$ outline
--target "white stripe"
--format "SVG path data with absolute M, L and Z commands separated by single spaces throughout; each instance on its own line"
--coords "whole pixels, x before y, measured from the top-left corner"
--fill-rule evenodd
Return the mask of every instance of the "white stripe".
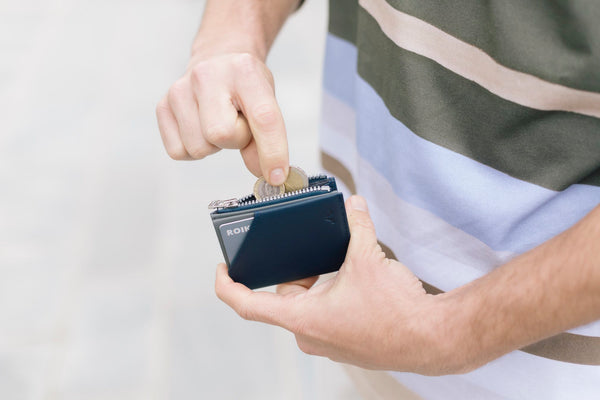
M 395 193 L 389 181 L 364 159 L 357 154 L 354 133 L 356 131 L 354 110 L 343 102 L 324 92 L 323 98 L 324 120 L 321 126 L 321 145 L 323 150 L 342 162 L 355 178 L 358 193 L 366 197 L 369 203 L 379 239 L 393 250 L 398 258 L 423 280 L 445 291 L 458 287 L 480 277 L 498 265 L 506 262 L 515 254 L 508 251 L 496 251 L 477 238 L 455 227 L 433 213 L 406 201 Z M 600 337 L 600 321 L 568 331 L 577 334 Z
M 388 181 L 382 176 L 364 159 L 357 157 L 353 175 L 356 179 L 357 192 L 368 200 L 371 214 L 376 226 L 378 238 L 393 250 L 398 259 L 405 264 L 418 276 L 425 281 L 445 291 L 455 288 L 480 277 L 494 268 L 512 258 L 513 253 L 495 251 L 474 237 L 451 225 L 426 210 L 413 205 L 398 197 Z M 344 134 L 331 129 L 330 125 L 322 124 L 322 150 L 339 160 L 347 160 L 346 151 L 354 146 Z
M 499 64 L 490 56 L 476 47 L 462 41 L 419 19 L 395 9 L 384 0 L 360 0 L 360 4 L 378 23 L 385 34 L 397 45 L 402 48 L 426 57 L 465 78 L 473 81 L 500 97 L 521 105 L 540 110 L 553 110 L 568 111 L 600 118 L 600 93 L 579 90 L 546 81 L 532 75 L 511 69 Z
M 408 388 L 426 399 L 462 400 L 493 399 L 501 398 L 508 399 L 547 400 L 560 399 L 597 400 L 600 392 L 600 367 L 559 362 L 518 351 L 510 353 L 472 372 L 461 375 L 453 375 L 437 377 L 430 377 L 407 373 L 392 372 L 392 375 Z
M 356 145 L 356 123 L 354 110 L 347 104 L 332 97 L 325 89 L 322 93 L 322 114 L 320 130 L 320 146 L 328 153 L 332 155 L 343 154 L 345 158 L 337 160 L 343 163 L 353 177 L 357 176 L 356 162 L 358 155 Z M 343 194 L 347 196 L 351 194 L 349 190 Z

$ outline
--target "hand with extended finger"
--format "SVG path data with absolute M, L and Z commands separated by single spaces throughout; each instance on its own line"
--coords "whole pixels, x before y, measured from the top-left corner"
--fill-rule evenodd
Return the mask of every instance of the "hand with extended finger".
M 346 204 L 351 235 L 351 239 L 345 261 L 335 277 L 325 282 L 315 285 L 316 277 L 277 286 L 277 293 L 254 292 L 230 279 L 225 264 L 220 264 L 217 271 L 216 290 L 218 296 L 244 318 L 281 326 L 295 334 L 299 348 L 306 353 L 328 357 L 333 360 L 349 363 L 368 368 L 410 371 L 426 374 L 440 374 L 465 370 L 466 364 L 451 351 L 454 340 L 451 332 L 445 332 L 439 297 L 426 294 L 421 283 L 411 271 L 399 262 L 386 258 L 377 242 L 374 226 L 369 216 L 365 200 L 354 195 Z
M 248 53 L 226 53 L 207 57 L 203 56 L 192 59 L 190 66 L 184 76 L 174 83 L 157 107 L 156 113 L 163 143 L 169 155 L 176 160 L 201 159 L 222 149 L 240 149 L 243 158 L 248 169 L 257 176 L 264 175 L 273 186 L 283 184 L 288 172 L 288 153 L 286 133 L 282 116 L 275 97 L 273 77 L 265 64 L 258 58 Z

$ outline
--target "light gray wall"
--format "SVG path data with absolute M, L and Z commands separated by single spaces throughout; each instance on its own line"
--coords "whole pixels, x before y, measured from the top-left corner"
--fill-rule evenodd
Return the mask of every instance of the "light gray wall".
M 119 1 L 34 0 L 28 1 L 0 1 L 0 399 L 351 399 L 357 397 L 340 367 L 327 360 L 308 357 L 297 350 L 292 335 L 279 329 L 242 320 L 214 297 L 213 288 L 215 266 L 222 258 L 205 206 L 212 199 L 249 193 L 254 179 L 245 169 L 236 151 L 224 152 L 200 162 L 176 162 L 169 159 L 162 148 L 154 116 L 154 105 L 183 70 L 203 5 L 200 1 L 183 0 Z M 320 84 L 327 2 L 311 0 L 289 21 L 269 58 L 289 133 L 292 163 L 319 173 L 317 143 Z

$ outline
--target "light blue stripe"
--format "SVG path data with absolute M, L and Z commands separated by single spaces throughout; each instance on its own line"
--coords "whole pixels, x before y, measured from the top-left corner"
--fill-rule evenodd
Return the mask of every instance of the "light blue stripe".
M 356 59 L 356 51 L 353 46 L 330 35 L 327 43 L 328 51 L 335 50 L 336 56 L 327 59 L 324 86 L 329 93 L 348 104 L 352 104 L 356 98 L 357 142 L 359 155 L 367 161 L 389 181 L 399 197 L 416 206 L 429 211 L 456 227 L 484 242 L 494 250 L 521 253 L 545 241 L 573 225 L 600 202 L 600 187 L 585 185 L 574 185 L 562 192 L 556 192 L 515 178 L 417 136 L 390 114 L 383 101 L 367 82 L 358 76 L 355 67 L 352 78 L 348 75 Z M 353 118 L 353 116 L 324 115 L 324 118 Z M 357 184 L 360 191 L 360 170 Z M 344 84 L 341 79 L 350 79 Z
M 326 39 L 326 50 L 324 66 L 324 79 L 323 83 L 326 90 L 333 94 L 348 105 L 354 107 L 354 95 L 355 91 L 354 82 L 357 75 L 357 54 L 356 47 L 351 43 L 345 40 L 339 38 L 329 33 Z

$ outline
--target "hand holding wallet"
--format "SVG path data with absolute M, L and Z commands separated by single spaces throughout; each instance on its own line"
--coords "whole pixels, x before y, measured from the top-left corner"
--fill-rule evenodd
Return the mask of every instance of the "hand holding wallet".
M 211 202 L 208 208 L 215 208 L 211 216 L 231 278 L 253 289 L 332 272 L 338 270 L 344 260 L 350 236 L 342 193 L 337 191 L 335 178 L 324 175 L 310 177 L 308 187 L 297 191 L 258 200 L 252 194 L 243 198 Z

